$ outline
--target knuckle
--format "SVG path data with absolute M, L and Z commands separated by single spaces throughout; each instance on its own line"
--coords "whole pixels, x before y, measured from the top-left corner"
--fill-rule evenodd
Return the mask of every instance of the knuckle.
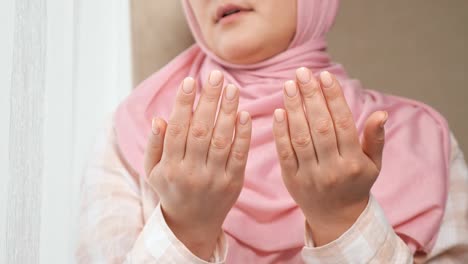
M 205 89 L 205 95 L 204 93 L 203 99 L 204 103 L 213 104 L 217 104 L 219 100 L 219 97 L 217 93 L 213 91 L 206 91 Z
M 148 144 L 146 145 L 145 152 L 145 156 L 147 156 L 147 158 L 158 153 L 164 152 L 163 151 L 163 140 L 155 138 L 156 137 L 151 136 L 151 137 Z
M 193 100 L 191 96 L 182 93 L 181 95 L 180 93 L 176 100 L 178 105 L 182 106 L 187 107 L 191 106 L 193 102 L 192 102 Z
M 173 122 L 169 122 L 166 129 L 167 132 L 166 133 L 171 136 L 176 137 L 180 135 L 181 135 L 185 128 L 185 126 L 179 123 Z
M 313 87 L 304 87 L 302 94 L 303 94 L 304 99 L 312 99 L 316 97 L 319 92 L 320 91 L 318 87 L 311 86 Z
M 331 100 L 332 101 L 337 99 L 341 96 L 341 92 L 340 89 L 332 88 L 331 89 L 327 89 L 328 92 L 325 93 L 325 95 L 327 99 L 327 100 Z
M 202 140 L 207 139 L 208 136 L 210 132 L 209 126 L 205 124 L 200 122 L 194 122 L 191 124 L 190 131 L 191 134 L 194 138 Z
M 354 161 L 348 161 L 346 164 L 346 168 L 345 168 L 349 175 L 356 177 L 361 175 L 363 171 L 363 168 L 362 163 L 356 160 L 352 160 Z
M 336 127 L 339 129 L 343 130 L 347 130 L 351 129 L 354 125 L 354 123 L 353 119 L 348 116 L 344 117 L 342 117 L 336 118 L 335 123 Z
M 166 182 L 171 183 L 175 183 L 177 180 L 177 176 L 176 178 L 177 172 L 176 174 L 175 170 L 171 169 L 171 167 L 170 165 L 166 163 L 164 167 L 163 165 L 160 171 L 160 176 L 166 180 Z
M 295 157 L 294 153 L 290 150 L 286 149 L 283 149 L 278 152 L 279 159 L 282 161 L 286 161 L 293 160 Z
M 247 158 L 247 153 L 243 151 L 237 150 L 232 150 L 231 155 L 233 159 L 241 162 L 245 161 Z
M 304 113 L 304 110 L 301 103 L 297 102 L 297 99 L 295 98 L 288 98 L 287 103 L 286 101 L 288 115 L 292 116 L 290 117 L 292 118 L 298 114 L 300 114 Z
M 378 133 L 376 137 L 375 135 L 374 141 L 375 139 L 375 143 L 380 144 L 386 143 L 385 142 L 385 133 Z
M 309 190 L 313 188 L 316 189 L 316 186 L 315 177 L 307 177 L 303 180 L 302 184 L 307 187 L 308 191 Z M 312 173 L 311 173 L 310 175 L 317 175 Z
M 275 137 L 277 140 L 280 139 L 286 138 L 286 132 L 285 130 L 281 128 L 276 127 L 273 129 L 273 133 Z
M 237 139 L 242 141 L 246 141 L 250 140 L 251 136 L 251 135 L 248 129 L 243 129 L 242 131 L 238 131 L 236 135 L 236 137 Z
M 221 107 L 221 109 L 222 113 L 228 116 L 235 116 L 236 114 L 236 106 L 231 103 L 223 103 Z
M 333 189 L 337 187 L 339 183 L 339 180 L 337 175 L 335 174 L 329 174 L 328 176 L 323 179 L 322 186 L 327 190 Z
M 291 139 L 291 141 L 294 147 L 300 148 L 304 148 L 309 146 L 311 142 L 311 138 L 309 134 L 307 133 L 300 133 L 296 135 L 294 135 Z
M 230 145 L 231 142 L 228 139 L 228 138 L 221 136 L 215 136 L 217 135 L 213 136 L 211 143 L 211 146 L 215 149 L 223 150 L 227 149 Z
M 332 132 L 333 126 L 332 122 L 328 119 L 321 119 L 317 120 L 313 127 L 314 131 L 318 134 L 320 135 L 327 136 L 331 134 Z

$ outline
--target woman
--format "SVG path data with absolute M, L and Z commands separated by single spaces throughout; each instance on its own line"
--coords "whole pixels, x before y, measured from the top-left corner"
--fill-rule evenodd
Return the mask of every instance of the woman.
M 258 263 L 411 263 L 415 261 L 461 263 L 468 258 L 467 171 L 463 157 L 443 117 L 422 103 L 363 89 L 359 82 L 349 79 L 341 65 L 332 63 L 326 52 L 325 35 L 332 25 L 338 6 L 339 0 L 280 0 L 260 1 L 248 0 L 228 1 L 184 0 L 183 4 L 196 44 L 140 85 L 119 107 L 84 182 L 84 202 L 82 208 L 80 245 L 77 256 L 80 263 Z

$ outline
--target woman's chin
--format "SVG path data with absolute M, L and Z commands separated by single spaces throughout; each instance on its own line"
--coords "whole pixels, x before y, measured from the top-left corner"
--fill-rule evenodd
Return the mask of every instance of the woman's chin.
M 261 61 L 266 59 L 267 57 L 263 54 L 265 50 L 261 45 L 250 45 L 240 44 L 241 43 L 246 43 L 240 40 L 238 41 L 229 41 L 229 43 L 219 45 L 219 47 L 215 52 L 217 56 L 228 62 L 236 64 L 253 64 Z
M 227 51 L 229 52 L 224 52 L 218 55 L 219 57 L 228 62 L 235 64 L 250 64 L 255 63 L 252 59 L 251 57 L 240 51 Z
M 265 60 L 279 53 L 285 49 L 282 45 L 271 45 L 271 43 L 278 43 L 277 39 L 272 38 L 271 34 L 265 34 L 261 35 L 257 32 L 262 32 L 262 27 L 252 27 L 248 28 L 242 27 L 237 27 L 239 28 L 229 30 L 216 34 L 216 38 L 213 38 L 214 42 L 212 44 L 210 49 L 219 57 L 229 62 L 237 64 L 254 64 Z M 288 43 L 284 43 L 287 49 L 289 42 Z

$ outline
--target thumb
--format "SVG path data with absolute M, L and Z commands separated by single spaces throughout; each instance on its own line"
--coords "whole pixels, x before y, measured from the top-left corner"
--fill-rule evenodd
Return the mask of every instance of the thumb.
M 153 169 L 159 162 L 162 156 L 163 150 L 164 137 L 167 125 L 167 124 L 163 119 L 159 118 L 152 118 L 152 131 L 149 137 L 144 156 L 144 166 L 147 177 L 149 178 L 150 174 Z
M 374 163 L 379 170 L 381 169 L 382 157 L 383 150 L 385 142 L 385 131 L 384 126 L 387 121 L 388 117 L 388 113 L 384 111 L 380 111 L 378 112 L 374 112 L 367 120 L 364 127 L 363 137 L 362 148 L 364 152 Z

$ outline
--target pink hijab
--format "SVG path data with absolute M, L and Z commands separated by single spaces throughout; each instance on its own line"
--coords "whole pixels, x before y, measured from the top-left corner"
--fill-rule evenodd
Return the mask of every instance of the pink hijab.
M 361 134 L 365 120 L 373 111 L 384 110 L 389 111 L 389 119 L 386 128 L 386 143 L 381 174 L 372 189 L 372 193 L 382 207 L 391 225 L 410 247 L 412 251 L 430 251 L 435 242 L 444 212 L 447 193 L 449 148 L 449 130 L 445 119 L 429 107 L 421 103 L 364 89 L 358 81 L 350 79 L 341 65 L 332 63 L 326 51 L 325 35 L 333 24 L 339 5 L 339 0 L 298 0 L 298 11 L 297 32 L 288 50 L 262 62 L 250 65 L 235 65 L 220 59 L 206 47 L 188 0 L 183 0 L 188 22 L 195 38 L 196 43 L 142 83 L 118 108 L 115 117 L 115 127 L 118 145 L 124 157 L 132 167 L 144 178 L 143 153 L 146 145 L 152 117 L 156 115 L 167 119 L 172 109 L 176 89 L 185 76 L 194 76 L 200 85 L 212 69 L 218 69 L 225 73 L 226 81 L 240 87 L 240 109 L 250 112 L 253 122 L 253 134 L 243 190 L 238 200 L 226 218 L 223 228 L 228 235 L 240 243 L 256 250 L 273 253 L 302 247 L 304 243 L 304 217 L 282 183 L 272 132 L 272 114 L 275 108 L 283 107 L 282 86 L 285 81 L 294 77 L 295 70 L 303 65 L 318 73 L 326 69 L 336 75 L 341 81 L 347 101 L 353 113 L 358 130 Z

